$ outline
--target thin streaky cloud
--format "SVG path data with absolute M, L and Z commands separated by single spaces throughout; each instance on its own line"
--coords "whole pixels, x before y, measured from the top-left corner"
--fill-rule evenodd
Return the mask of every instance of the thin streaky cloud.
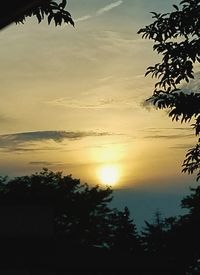
M 182 149 L 186 150 L 187 148 L 187 150 L 193 148 L 194 146 L 194 144 L 178 144 L 174 146 L 170 146 L 169 148 L 172 149 Z
M 184 134 L 186 135 L 180 134 L 177 134 L 173 135 L 150 135 L 143 137 L 146 139 L 173 139 L 188 138 L 192 138 L 195 136 L 192 134 Z
M 0 135 L 0 145 L 9 142 L 22 143 L 26 142 L 35 141 L 53 140 L 56 142 L 60 142 L 64 140 L 65 139 L 75 139 L 87 137 L 96 136 L 101 136 L 110 135 L 110 133 L 104 132 L 95 132 L 91 131 L 87 132 L 80 131 L 74 132 L 76 131 L 68 131 L 70 132 L 64 131 L 35 131 L 33 132 L 28 132 L 16 133 L 12 134 Z
M 190 131 L 193 129 L 190 127 L 184 127 L 180 128 L 182 127 L 178 127 L 172 128 L 173 127 L 169 128 L 170 127 L 166 128 L 168 127 L 164 128 L 160 128 L 148 127 L 150 128 L 146 128 L 145 130 L 150 131 L 154 131 L 154 130 L 158 131 L 165 130 L 169 131 L 170 130 L 182 130 L 180 131 L 185 130 L 183 131 L 187 130 L 186 131 L 188 130 Z
M 12 151 L 19 152 L 23 152 L 47 150 L 58 149 L 54 147 L 38 146 L 41 142 L 45 143 L 46 142 L 52 141 L 57 143 L 61 143 L 62 141 L 69 140 L 75 140 L 84 138 L 89 137 L 99 137 L 113 135 L 112 133 L 104 132 L 100 132 L 88 131 L 90 132 L 78 131 L 74 132 L 70 131 L 37 131 L 33 132 L 27 132 L 8 134 L 4 135 L 0 135 L 0 150 L 2 150 L 8 152 Z
M 68 98 L 59 98 L 49 101 L 45 102 L 53 106 L 60 106 L 68 108 L 87 109 L 95 109 L 122 108 L 133 108 L 133 104 L 131 100 L 133 98 L 115 98 L 95 99 L 90 99 L 90 101 L 86 104 L 84 104 L 80 101 L 82 100 L 75 100 Z
M 55 164 L 47 161 L 32 161 L 27 164 L 32 165 L 37 166 L 35 165 L 44 166 L 49 166 L 53 164 Z
M 181 135 L 186 136 L 184 135 L 194 136 L 193 131 L 194 130 L 190 127 L 183 127 L 167 128 L 160 128 L 148 127 L 150 128 L 145 128 L 140 130 L 140 132 L 145 134 L 145 135 L 153 137 L 154 136 L 169 136 L 173 135 L 174 132 L 176 136 Z M 177 132 L 178 130 L 178 134 L 176 134 Z M 192 134 L 189 134 L 190 133 Z
M 108 5 L 107 5 L 104 7 L 100 9 L 96 12 L 96 15 L 100 15 L 104 14 L 104 13 L 109 11 L 121 5 L 122 3 L 123 5 L 123 1 L 121 0 L 114 2 Z
M 114 2 L 105 6 L 102 8 L 99 9 L 99 11 L 98 9 L 94 15 L 90 15 L 90 14 L 80 17 L 76 19 L 75 18 L 75 23 L 82 21 L 85 21 L 91 18 L 102 15 L 103 14 L 110 11 L 115 8 L 121 5 L 122 3 L 123 5 L 123 0 L 119 0 L 119 1 Z
M 75 18 L 75 23 L 82 21 L 84 21 L 89 19 L 93 16 L 89 15 L 85 15 L 85 16 L 80 17 L 76 19 Z
M 31 161 L 27 164 L 34 166 L 42 166 L 44 167 L 48 166 L 63 165 L 66 163 L 58 162 L 53 162 L 47 161 L 41 160 L 43 161 Z

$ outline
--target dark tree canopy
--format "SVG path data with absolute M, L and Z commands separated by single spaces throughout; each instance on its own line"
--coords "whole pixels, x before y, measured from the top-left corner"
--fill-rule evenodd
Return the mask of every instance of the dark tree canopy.
M 60 25 L 64 23 L 73 25 L 74 27 L 74 22 L 72 18 L 70 13 L 66 9 L 67 1 L 65 0 L 56 1 L 48 0 L 13 0 L 11 1 L 3 1 L 2 6 L 0 12 L 0 29 L 4 28 L 4 27 L 13 22 L 20 23 L 24 23 L 27 17 L 36 17 L 39 23 L 46 18 L 49 25 L 53 20 L 56 25 Z
M 0 205 L 50 205 L 55 211 L 55 233 L 57 237 L 66 239 L 72 241 L 76 244 L 91 247 L 100 247 L 108 249 L 117 249 L 120 243 L 124 245 L 124 250 L 129 253 L 133 252 L 137 243 L 137 234 L 135 226 L 129 216 L 129 212 L 127 208 L 123 211 L 119 211 L 110 207 L 109 203 L 112 199 L 112 190 L 109 188 L 102 189 L 97 186 L 90 186 L 86 184 L 82 184 L 79 179 L 73 179 L 71 175 L 65 176 L 60 172 L 54 172 L 44 169 L 40 173 L 36 173 L 29 176 L 18 177 L 10 180 L 6 178 L 0 178 Z
M 200 266 L 200 238 L 199 234 L 200 228 L 200 187 L 191 190 L 192 192 L 182 200 L 182 207 L 190 211 L 186 214 L 176 217 L 164 218 L 158 210 L 152 222 L 146 222 L 142 232 L 138 234 L 134 223 L 126 206 L 122 211 L 111 208 L 109 203 L 112 199 L 112 190 L 108 188 L 101 188 L 81 183 L 79 179 L 75 179 L 70 175 L 65 176 L 60 172 L 53 172 L 43 168 L 41 172 L 12 179 L 0 177 L 0 210 L 1 228 L 5 227 L 2 220 L 6 223 L 10 219 L 2 219 L 4 211 L 8 209 L 24 209 L 28 211 L 23 220 L 26 226 L 26 216 L 31 217 L 33 227 L 43 225 L 35 223 L 34 215 L 38 215 L 38 209 L 32 217 L 29 211 L 35 207 L 40 210 L 46 208 L 51 210 L 54 229 L 52 234 L 48 238 L 39 236 L 2 236 L 2 230 L 0 230 L 0 237 L 2 254 L 0 258 L 0 270 L 5 267 L 5 262 L 9 267 L 17 268 L 21 262 L 20 267 L 32 268 L 42 264 L 44 268 L 58 271 L 62 265 L 63 271 L 80 270 L 80 275 L 86 271 L 94 271 L 99 272 L 103 270 L 102 274 L 108 274 L 108 271 L 114 271 L 118 274 L 139 274 L 185 274 L 189 275 L 199 274 Z M 12 215 L 14 220 L 13 227 L 16 220 Z
M 184 122 L 193 122 L 192 126 L 195 130 L 195 134 L 199 136 L 200 130 L 200 94 L 192 91 L 185 93 L 182 88 L 184 84 L 195 78 L 195 73 L 194 68 L 195 64 L 200 62 L 200 0 L 184 0 L 180 2 L 179 6 L 173 4 L 174 12 L 161 14 L 153 12 L 153 23 L 139 30 L 138 33 L 142 35 L 143 38 L 147 38 L 154 41 L 153 50 L 162 56 L 161 62 L 147 68 L 146 75 L 151 74 L 153 78 L 157 78 L 158 82 L 155 84 L 155 88 L 152 96 L 147 100 L 159 109 L 169 109 L 169 116 L 174 120 Z M 193 149 L 189 150 L 183 165 L 183 172 L 193 173 L 197 169 L 197 181 L 200 176 L 200 144 L 198 140 L 197 144 Z
M 60 25 L 64 24 L 62 23 L 70 24 L 74 26 L 74 22 L 72 18 L 70 13 L 65 9 L 67 4 L 67 0 L 61 0 L 60 3 L 55 1 L 49 0 L 42 0 L 44 1 L 40 1 L 40 3 L 36 5 L 32 8 L 28 10 L 23 14 L 16 19 L 16 23 L 24 23 L 27 17 L 37 16 L 36 17 L 39 23 L 46 18 L 47 18 L 49 25 L 53 20 L 55 24 L 55 26 Z

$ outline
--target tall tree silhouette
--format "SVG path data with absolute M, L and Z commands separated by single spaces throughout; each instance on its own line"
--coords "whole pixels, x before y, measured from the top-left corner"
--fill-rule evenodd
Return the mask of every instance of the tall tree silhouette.
M 150 39 L 154 41 L 153 50 L 162 56 L 162 60 L 161 62 L 147 68 L 146 75 L 151 74 L 153 78 L 157 78 L 158 82 L 155 84 L 155 88 L 152 96 L 147 100 L 159 109 L 169 109 L 169 117 L 176 121 L 187 122 L 193 121 L 192 127 L 193 127 L 197 136 L 200 132 L 200 94 L 192 91 L 185 93 L 182 88 L 183 83 L 195 78 L 194 68 L 194 64 L 199 63 L 200 61 L 200 0 L 182 0 L 179 5 L 173 5 L 174 9 L 171 13 L 159 13 L 153 12 L 153 16 L 154 22 L 138 31 L 139 34 L 142 34 L 142 37 Z M 200 176 L 200 144 L 198 140 L 197 145 L 187 153 L 186 158 L 183 164 L 183 172 L 192 173 L 197 170 L 197 181 Z
M 184 221 L 183 226 L 187 235 L 187 237 L 186 235 L 188 245 L 190 252 L 191 258 L 196 261 L 196 260 L 200 259 L 200 247 L 199 249 L 200 238 L 199 234 L 200 228 L 200 186 L 196 187 L 198 188 L 191 188 L 191 194 L 185 197 L 182 201 L 182 207 L 188 209 L 189 213 L 185 215 L 183 221 Z
M 160 253 L 163 247 L 164 247 L 165 227 L 164 221 L 161 216 L 161 213 L 158 211 L 156 211 L 154 215 L 154 219 L 152 223 L 145 221 L 145 226 L 142 232 L 142 236 L 144 245 L 145 246 L 145 250 L 150 253 Z
M 111 245 L 111 249 L 117 250 L 120 251 L 124 251 L 133 254 L 139 253 L 140 242 L 136 227 L 133 221 L 130 217 L 130 213 L 127 207 L 126 208 L 125 206 L 124 211 L 121 211 L 115 210 L 115 212 L 111 214 L 111 220 L 113 228 L 113 232 L 111 238 L 112 242 Z
M 199 234 L 200 228 L 200 186 L 191 189 L 191 194 L 182 199 L 181 204 L 182 208 L 188 209 L 188 213 L 177 217 L 162 218 L 159 212 L 156 212 L 153 222 L 146 222 L 146 226 L 142 232 L 142 241 L 149 260 L 151 270 L 162 269 L 166 271 L 169 270 L 176 272 L 176 274 L 198 274 L 199 270 L 200 248 L 199 249 L 200 238 Z

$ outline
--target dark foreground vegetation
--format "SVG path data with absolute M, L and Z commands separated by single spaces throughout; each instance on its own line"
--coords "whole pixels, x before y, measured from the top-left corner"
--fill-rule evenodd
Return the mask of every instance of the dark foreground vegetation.
M 48 270 L 52 274 L 109 274 L 113 272 L 123 274 L 199 274 L 200 245 L 200 187 L 191 190 L 191 194 L 182 200 L 182 207 L 188 209 L 188 214 L 177 217 L 162 219 L 158 211 L 152 223 L 147 222 L 143 231 L 139 234 L 134 223 L 130 218 L 129 211 L 127 207 L 122 211 L 110 208 L 109 204 L 112 199 L 112 190 L 108 188 L 102 189 L 97 186 L 91 187 L 70 176 L 63 176 L 61 172 L 55 173 L 45 169 L 39 173 L 14 179 L 0 178 L 0 218 L 1 222 L 0 231 L 1 254 L 0 261 L 0 274 L 6 270 L 25 270 L 31 274 L 47 274 Z

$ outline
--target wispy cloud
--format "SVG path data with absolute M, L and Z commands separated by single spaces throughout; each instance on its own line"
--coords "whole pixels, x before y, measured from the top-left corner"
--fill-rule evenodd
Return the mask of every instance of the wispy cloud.
M 88 109 L 95 109 L 122 108 L 131 108 L 133 107 L 132 98 L 116 98 L 96 99 L 90 99 L 89 102 L 85 103 L 80 100 L 78 100 L 67 98 L 59 98 L 52 100 L 45 103 L 55 106 L 62 106 L 68 108 Z
M 148 127 L 141 130 L 141 131 L 150 133 L 148 132 L 151 132 L 160 131 L 158 132 L 163 131 L 178 131 L 176 130 L 180 131 L 178 130 L 183 131 L 190 131 L 191 133 L 192 129 L 191 127 Z
M 75 19 L 75 22 L 78 22 L 87 20 L 91 18 L 93 16 L 89 15 L 84 15 L 86 16 L 83 16 L 79 18 Z
M 52 105 L 68 107 L 68 108 L 72 108 L 89 109 L 94 109 L 110 107 L 115 101 L 114 99 L 104 99 L 97 101 L 99 100 L 95 100 L 88 102 L 90 103 L 83 103 L 79 100 L 75 100 L 68 98 L 60 98 L 50 101 L 46 102 Z
M 73 165 L 70 163 L 56 162 L 41 160 L 37 161 L 32 161 L 28 162 L 29 165 L 34 166 L 41 166 L 39 167 L 43 166 L 41 167 L 54 166 L 65 166 L 63 165 L 67 166 L 66 165 L 70 167 Z
M 105 132 L 92 132 L 94 131 L 86 132 L 80 131 L 74 132 L 68 131 L 70 132 L 64 131 L 36 131 L 34 132 L 28 132 L 9 134 L 4 135 L 0 135 L 0 150 L 7 151 L 16 151 L 20 152 L 20 151 L 24 152 L 42 150 L 56 150 L 56 147 L 46 146 L 41 147 L 41 145 L 37 146 L 38 143 L 52 141 L 58 143 L 60 143 L 65 140 L 75 140 L 87 137 L 96 137 L 112 135 L 112 134 Z
M 194 146 L 194 144 L 178 144 L 174 146 L 170 146 L 171 149 L 185 149 L 183 150 L 188 149 L 195 147 Z
M 179 134 L 175 134 L 173 135 L 152 135 L 146 136 L 143 138 L 150 139 L 173 139 L 188 138 L 192 138 L 195 136 L 192 134 L 183 134 L 185 135 Z
M 121 5 L 123 2 L 124 1 L 120 0 L 115 2 L 114 2 L 108 5 L 107 5 L 104 7 L 100 9 L 95 13 L 98 15 L 100 15 L 113 9 Z
M 176 128 L 147 128 L 143 130 L 143 138 L 148 139 L 181 139 L 190 138 L 194 138 L 194 136 L 193 129 L 189 127 L 182 127 L 184 128 L 178 127 L 174 127 Z
M 75 18 L 75 22 L 78 22 L 87 20 L 93 17 L 99 16 L 105 13 L 110 11 L 115 8 L 121 5 L 122 3 L 123 5 L 123 0 L 118 0 L 120 1 L 116 1 L 109 4 L 103 7 L 96 11 L 96 13 L 92 15 L 88 14 L 84 16 L 80 17 L 76 19 Z
M 46 167 L 47 166 L 54 165 L 54 163 L 46 161 L 33 161 L 29 162 L 29 165 L 38 166 L 36 165 L 41 166 L 45 166 Z

